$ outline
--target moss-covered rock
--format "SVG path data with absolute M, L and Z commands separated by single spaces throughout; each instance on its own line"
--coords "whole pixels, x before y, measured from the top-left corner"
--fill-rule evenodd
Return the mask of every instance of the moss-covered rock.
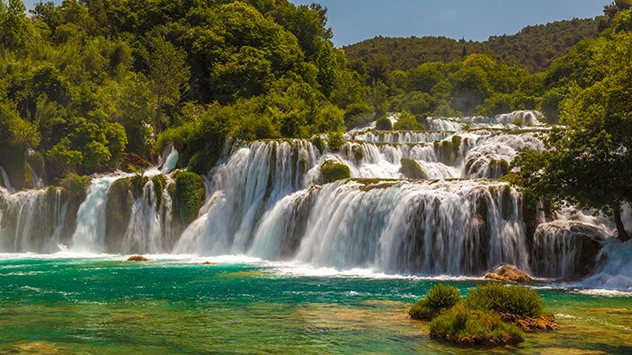
M 327 183 L 331 183 L 340 180 L 350 178 L 350 170 L 348 166 L 342 163 L 332 160 L 326 160 L 321 167 L 321 173 L 326 184 Z
M 392 130 L 393 126 L 391 120 L 386 117 L 387 116 L 382 116 L 376 120 L 376 130 L 384 131 L 387 130 Z
M 151 179 L 153 186 L 153 192 L 156 199 L 156 208 L 159 209 L 162 203 L 163 196 L 163 192 L 167 185 L 167 181 L 164 175 L 156 175 L 151 178 Z
M 136 154 L 132 153 L 123 153 L 122 158 L 120 164 L 120 169 L 127 172 L 138 172 L 149 168 L 153 165 L 149 162 Z
M 312 137 L 311 143 L 322 153 L 323 153 L 325 149 L 325 145 L 324 140 L 323 140 L 321 135 L 318 135 L 313 138 Z
M 336 151 L 338 150 L 344 145 L 345 141 L 344 137 L 342 133 L 335 131 L 337 132 L 332 132 L 328 133 L 328 145 L 331 150 Z
M 133 195 L 132 178 L 123 178 L 114 181 L 110 187 L 106 207 L 106 235 L 107 245 L 112 246 L 110 251 L 115 252 L 120 250 L 119 248 L 126 233 L 130 218 L 134 201 Z
M 38 177 L 43 178 L 45 170 L 45 163 L 44 158 L 41 152 L 32 150 L 34 151 L 29 151 L 28 155 L 27 156 L 27 160 L 33 170 Z
M 352 150 L 353 155 L 356 162 L 360 163 L 364 158 L 365 157 L 363 147 L 360 145 L 353 145 Z
M 211 169 L 214 167 L 210 165 L 211 158 L 203 151 L 199 151 L 193 155 L 190 159 L 188 163 L 187 170 L 195 173 L 200 175 L 204 175 L 208 174 Z
M 182 226 L 185 226 L 191 223 L 197 216 L 199 211 L 203 204 L 205 189 L 202 177 L 196 173 L 183 171 L 179 171 L 174 174 L 175 181 L 174 200 L 174 206 L 177 218 Z
M 424 180 L 428 179 L 428 175 L 424 170 L 415 160 L 407 158 L 401 158 L 400 161 L 401 166 L 400 171 L 406 178 L 411 179 L 419 180 L 420 179 L 424 179 Z

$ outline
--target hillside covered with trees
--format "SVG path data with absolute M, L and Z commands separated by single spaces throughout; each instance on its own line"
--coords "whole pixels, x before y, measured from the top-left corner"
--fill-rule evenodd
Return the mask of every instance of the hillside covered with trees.
M 392 38 L 380 36 L 347 46 L 343 48 L 350 61 L 360 61 L 368 65 L 375 61 L 385 60 L 389 65 L 391 70 L 408 70 L 428 62 L 442 62 L 447 63 L 470 54 L 486 54 L 497 60 L 526 67 L 532 72 L 542 71 L 548 67 L 551 62 L 565 54 L 576 44 L 584 38 L 596 37 L 602 18 L 593 19 L 577 19 L 557 21 L 543 25 L 527 26 L 514 35 L 491 36 L 487 41 L 479 42 L 452 39 L 444 37 L 426 37 Z
M 91 0 L 38 3 L 28 16 L 21 0 L 0 1 L 0 161 L 18 188 L 31 186 L 32 175 L 44 176 L 49 184 L 68 173 L 88 174 L 127 167 L 129 161 L 140 167 L 154 161 L 167 144 L 175 144 L 181 153 L 180 166 L 187 166 L 195 153 L 193 170 L 205 172 L 214 165 L 228 135 L 238 139 L 301 137 L 342 128 L 344 109 L 351 103 L 364 100 L 366 89 L 357 74 L 348 69 L 344 53 L 331 45 L 331 32 L 326 26 L 326 10 L 318 5 L 296 6 L 288 1 L 191 1 L 181 0 L 145 1 Z

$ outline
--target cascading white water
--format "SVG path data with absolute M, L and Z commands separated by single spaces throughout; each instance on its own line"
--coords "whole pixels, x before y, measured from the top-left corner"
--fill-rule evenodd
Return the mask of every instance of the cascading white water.
M 61 189 L 52 188 L 45 190 L 32 190 L 22 191 L 0 198 L 0 250 L 7 252 L 50 252 L 59 250 L 60 232 L 64 222 L 68 203 L 62 201 Z
M 547 228 L 546 217 L 542 212 L 532 245 L 522 218 L 521 194 L 503 182 L 471 178 L 497 178 L 505 174 L 518 149 L 527 147 L 541 151 L 544 127 L 539 127 L 536 112 L 519 112 L 506 115 L 452 119 L 429 119 L 426 123 L 438 132 L 379 132 L 370 128 L 347 133 L 348 141 L 336 150 L 329 148 L 326 141 L 274 140 L 227 144 L 226 154 L 205 180 L 205 202 L 196 220 L 186 227 L 173 222 L 178 206 L 171 200 L 174 188 L 166 188 L 164 183 L 176 184 L 167 174 L 174 169 L 179 158 L 176 150 L 169 146 L 161 160 L 161 166 L 147 170 L 143 176 L 122 175 L 94 178 L 80 206 L 74 205 L 72 216 L 77 209 L 76 225 L 66 226 L 65 218 L 68 205 L 59 189 L 54 193 L 41 190 L 0 196 L 0 238 L 3 251 L 53 252 L 63 243 L 80 252 L 149 253 L 190 253 L 206 255 L 245 254 L 270 260 L 285 260 L 338 269 L 366 268 L 389 273 L 480 275 L 499 263 L 511 263 L 536 276 L 559 277 L 574 276 L 586 271 L 576 262 L 577 248 L 601 246 L 590 241 L 579 245 L 575 236 L 566 238 L 564 229 Z M 320 167 L 327 160 L 340 161 L 349 167 L 351 177 L 371 180 L 353 180 L 324 185 Z M 604 220 L 592 219 L 586 215 L 562 212 L 554 217 L 567 224 L 580 223 L 596 228 L 604 238 L 611 235 Z M 413 159 L 430 181 L 407 181 L 402 168 L 403 159 Z M 34 227 L 46 214 L 48 219 L 44 229 Z M 122 178 L 132 179 L 112 188 L 113 181 Z M 165 176 L 157 190 L 153 177 Z M 617 268 L 608 263 L 603 272 L 610 273 Z M 113 218 L 119 226 L 110 229 L 108 218 Z M 495 128 L 514 129 L 528 128 L 511 132 Z M 109 208 L 108 198 L 115 195 Z
M 218 169 L 213 178 L 208 200 L 203 208 L 201 217 L 187 228 L 178 242 L 175 249 L 176 253 L 192 253 L 202 251 L 215 254 L 224 253 L 243 252 L 250 243 L 254 228 L 263 214 L 281 198 L 310 184 L 314 174 L 308 174 L 309 170 L 315 166 L 320 153 L 310 142 L 302 140 L 290 141 L 257 141 L 236 150 L 227 163 Z
M 477 116 L 446 118 L 433 118 L 431 117 L 427 118 L 424 124 L 427 130 L 436 131 L 450 131 L 454 132 L 466 129 L 492 129 L 513 130 L 542 128 L 543 124 L 539 121 L 540 113 L 536 111 L 524 110 L 526 111 L 515 111 L 511 113 L 492 116 Z
M 104 246 L 106 226 L 106 213 L 107 201 L 111 184 L 123 176 L 105 176 L 94 178 L 87 190 L 85 199 L 79 208 L 77 215 L 76 228 L 71 240 L 71 250 L 78 252 L 102 252 L 105 250 Z
M 171 251 L 173 245 L 171 233 L 172 211 L 172 199 L 167 189 L 156 191 L 154 181 L 150 180 L 144 185 L 142 195 L 134 201 L 132 208 L 131 215 L 123 240 L 120 252 L 125 254 L 136 253 L 162 253 Z
M 163 155 L 164 160 L 161 165 L 162 165 L 160 172 L 163 174 L 168 174 L 174 170 L 179 159 L 179 154 L 177 150 L 172 146 L 165 150 L 165 152 Z
M 2 176 L 4 183 L 4 188 L 9 195 L 15 191 L 12 186 L 9 179 L 8 175 L 2 166 L 0 166 L 0 173 Z
M 529 270 L 524 227 L 517 214 L 521 205 L 520 194 L 501 183 L 479 183 L 472 180 L 428 183 L 379 183 L 367 185 L 353 182 L 331 184 L 319 189 L 301 191 L 282 200 L 264 217 L 249 251 L 251 255 L 268 259 L 293 256 L 299 261 L 314 265 L 347 269 L 360 267 L 395 273 L 470 275 L 479 274 L 498 263 L 510 263 Z M 291 246 L 297 247 L 293 252 Z

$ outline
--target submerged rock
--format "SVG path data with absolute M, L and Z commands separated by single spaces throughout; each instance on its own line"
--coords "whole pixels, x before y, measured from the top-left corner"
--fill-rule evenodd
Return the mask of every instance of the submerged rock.
M 131 256 L 126 260 L 129 262 L 147 262 L 152 260 L 143 256 L 137 255 L 133 256 Z
M 52 344 L 48 342 L 44 341 L 34 341 L 32 342 L 10 345 L 7 349 L 7 354 L 28 354 L 51 355 L 59 355 L 63 353 Z
M 485 275 L 485 279 L 494 281 L 512 283 L 530 283 L 534 281 L 531 277 L 514 266 L 510 265 L 503 265 L 496 268 L 493 273 L 489 273 Z

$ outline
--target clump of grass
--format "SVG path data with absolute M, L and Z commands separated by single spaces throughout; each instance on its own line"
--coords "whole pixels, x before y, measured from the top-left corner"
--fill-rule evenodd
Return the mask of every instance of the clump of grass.
M 442 339 L 455 343 L 463 345 L 482 345 L 489 346 L 516 345 L 524 341 L 524 332 L 515 325 L 504 322 L 497 313 L 488 311 L 473 310 L 469 308 L 465 304 L 461 303 L 456 305 L 448 311 L 438 316 L 431 321 L 429 326 L 431 337 Z
M 469 308 L 479 310 L 487 310 L 524 317 L 536 318 L 544 315 L 544 304 L 538 293 L 534 290 L 520 286 L 508 286 L 498 283 L 493 282 L 483 285 L 479 285 L 468 294 L 466 298 L 466 303 Z
M 461 301 L 460 293 L 457 288 L 447 285 L 439 284 L 432 287 L 422 300 L 421 300 L 410 309 L 409 313 L 411 318 L 421 320 L 429 320 L 438 315 L 441 311 L 452 308 Z

